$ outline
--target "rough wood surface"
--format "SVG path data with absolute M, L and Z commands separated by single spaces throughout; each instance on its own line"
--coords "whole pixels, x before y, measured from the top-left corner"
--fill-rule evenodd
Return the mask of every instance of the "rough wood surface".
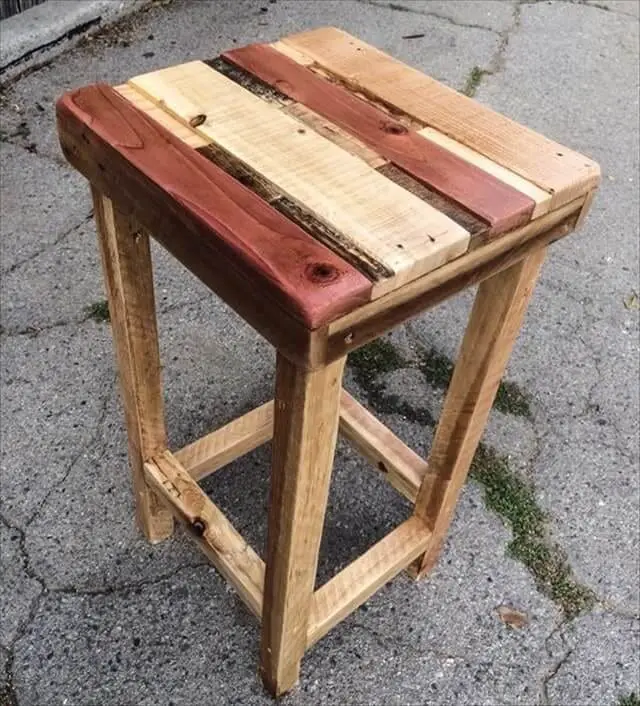
M 62 144 L 68 159 L 94 183 L 103 184 L 114 198 L 140 215 L 140 219 L 163 244 L 260 330 L 280 330 L 286 321 L 278 312 L 300 321 L 306 328 L 314 329 L 369 299 L 371 284 L 365 277 L 220 169 L 156 123 L 109 87 L 97 84 L 66 95 L 58 102 L 58 121 Z
M 194 480 L 199 480 L 230 463 L 235 459 L 251 451 L 270 440 L 273 434 L 273 400 L 256 408 L 216 430 L 175 452 L 174 456 Z
M 380 421 L 343 389 L 341 398 L 339 431 L 349 442 L 384 475 L 391 484 L 411 502 L 415 502 L 416 495 L 428 467 L 426 461 L 408 447 Z
M 427 572 L 436 561 L 441 544 L 450 523 L 455 505 L 492 407 L 496 393 L 518 333 L 547 248 L 542 248 L 516 264 L 486 280 L 479 287 L 458 356 L 429 455 L 429 470 L 418 493 L 414 513 L 428 523 L 433 532 L 433 539 L 427 552 L 416 563 L 416 574 L 421 575 Z
M 206 117 L 195 129 L 273 183 L 293 201 L 351 239 L 395 273 L 394 277 L 374 283 L 372 296 L 379 296 L 465 252 L 468 246 L 469 234 L 449 218 L 383 177 L 365 163 L 303 125 L 299 121 L 253 95 L 202 62 L 191 62 L 134 78 L 129 82 L 186 124 L 194 124 L 196 118 Z
M 561 145 L 453 90 L 339 29 L 328 27 L 308 31 L 282 38 L 281 42 L 306 57 L 305 62 L 313 62 L 359 91 L 427 126 L 434 128 L 553 194 L 551 208 L 556 208 L 591 190 L 600 182 L 600 169 L 596 163 L 580 154 Z
M 265 684 L 275 697 L 287 691 L 298 681 L 301 660 L 306 646 L 308 621 L 316 575 L 317 564 L 337 435 L 342 374 L 345 360 L 341 359 L 326 368 L 309 373 L 301 371 L 279 355 L 277 363 L 272 472 L 268 507 L 269 511 L 261 652 L 261 670 Z
M 312 645 L 343 619 L 364 602 L 377 590 L 410 564 L 429 545 L 431 533 L 427 525 L 419 518 L 414 516 L 400 525 L 316 591 L 313 597 L 313 603 L 307 635 L 307 646 Z
M 223 57 L 249 71 L 271 86 L 277 86 L 279 91 L 319 113 L 368 144 L 379 153 L 433 189 L 447 196 L 490 224 L 490 233 L 499 234 L 529 221 L 535 205 L 531 198 L 431 140 L 426 140 L 368 103 L 361 100 L 342 87 L 327 81 L 267 45 L 251 45 L 223 53 Z
M 116 354 L 128 436 L 129 458 L 132 472 L 137 521 L 139 526 L 149 541 L 156 542 L 169 536 L 173 529 L 172 516 L 145 483 L 143 465 L 145 460 L 165 450 L 167 445 L 155 307 L 151 258 L 148 237 L 134 220 L 121 213 L 110 200 L 94 188 L 92 193 L 104 278 L 108 297 L 112 333 Z
M 199 546 L 229 583 L 235 587 L 242 600 L 256 616 L 261 617 L 265 568 L 264 563 L 231 524 L 223 513 L 206 495 L 168 450 L 147 462 L 144 467 L 147 481 L 162 498 L 177 518 L 184 522 Z

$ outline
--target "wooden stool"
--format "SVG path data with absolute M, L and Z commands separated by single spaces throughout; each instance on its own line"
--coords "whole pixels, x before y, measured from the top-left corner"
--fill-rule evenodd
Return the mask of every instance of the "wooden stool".
M 405 567 L 420 577 L 434 564 L 519 328 L 548 244 L 578 228 L 589 207 L 601 175 L 596 163 L 519 125 L 335 28 L 324 28 L 287 37 L 276 43 L 235 49 L 209 62 L 196 61 L 139 76 L 120 86 L 93 85 L 64 95 L 57 104 L 59 134 L 65 156 L 91 182 L 126 416 L 138 522 L 150 542 L 170 536 L 175 516 L 187 524 L 202 549 L 262 622 L 261 670 L 268 689 L 278 696 L 297 683 L 303 652 Z M 278 349 L 275 402 L 269 402 L 176 452 L 167 450 L 149 247 L 147 230 Z M 427 464 L 341 388 L 346 354 L 435 304 L 480 282 Z M 416 506 L 413 515 L 318 590 L 313 590 L 337 432 L 341 432 Z M 260 559 L 196 482 L 273 437 L 266 560 Z

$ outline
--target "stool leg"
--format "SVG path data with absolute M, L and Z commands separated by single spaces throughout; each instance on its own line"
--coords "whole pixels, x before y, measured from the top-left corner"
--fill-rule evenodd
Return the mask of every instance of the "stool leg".
M 164 415 L 151 262 L 148 236 L 138 228 L 135 222 L 117 210 L 109 199 L 93 188 L 94 209 L 98 233 L 115 349 L 117 359 L 128 434 L 129 456 L 132 473 L 138 524 L 149 541 L 156 542 L 172 535 L 173 521 L 171 514 L 144 481 L 143 461 L 167 449 Z
M 264 683 L 274 696 L 279 696 L 294 686 L 298 679 L 301 659 L 306 646 L 308 619 L 315 581 L 318 558 L 338 428 L 341 386 L 345 357 L 324 368 L 310 372 L 300 369 L 278 353 L 276 382 L 273 451 L 269 505 L 266 569 L 262 621 L 261 654 L 261 670 Z
M 536 280 L 546 252 L 543 248 L 505 270 L 482 282 L 479 287 L 437 428 L 428 462 L 428 470 L 419 491 L 414 512 L 428 523 L 434 532 L 428 549 L 412 566 L 411 572 L 419 578 L 429 571 L 437 560 L 443 540 L 450 524 L 459 493 L 465 481 L 469 468 L 487 421 L 496 393 L 522 322 Z

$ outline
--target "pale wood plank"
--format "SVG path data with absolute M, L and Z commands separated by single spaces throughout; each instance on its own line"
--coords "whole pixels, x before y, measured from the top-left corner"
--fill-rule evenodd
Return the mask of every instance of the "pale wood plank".
M 175 452 L 174 456 L 194 480 L 199 480 L 255 449 L 270 440 L 273 435 L 273 401 L 269 401 L 218 429 Z
M 465 145 L 430 127 L 418 131 L 419 135 L 437 144 L 493 176 L 531 198 L 536 203 L 531 218 L 537 218 L 545 214 L 551 209 L 552 197 L 551 193 L 540 188 L 531 182 L 523 178 L 511 170 L 504 167 Z
M 174 529 L 171 515 L 145 483 L 143 465 L 145 459 L 166 449 L 167 443 L 165 425 L 151 258 L 148 237 L 135 221 L 118 211 L 111 200 L 92 187 L 93 202 L 105 284 L 108 296 L 112 333 L 116 355 L 127 428 L 129 457 L 131 467 L 138 525 L 149 541 L 156 542 L 169 537 Z
M 586 197 L 583 205 L 578 219 L 575 226 L 576 230 L 581 228 L 587 216 L 591 210 L 592 204 L 596 194 L 597 189 L 593 189 Z
M 307 636 L 307 646 L 311 646 L 333 627 L 367 600 L 377 590 L 410 564 L 430 543 L 431 533 L 428 527 L 420 518 L 414 516 L 400 525 L 315 592 Z
M 234 586 L 242 600 L 256 616 L 261 617 L 265 568 L 264 563 L 231 524 L 219 508 L 210 500 L 171 453 L 166 451 L 147 462 L 144 467 L 146 479 L 163 499 L 176 517 L 185 523 L 203 551 L 228 582 Z
M 600 169 L 596 163 L 580 154 L 561 145 L 453 90 L 339 29 L 328 27 L 304 32 L 283 38 L 281 42 L 305 56 L 304 62 L 314 62 L 349 85 L 353 89 L 402 112 L 426 126 L 433 127 L 553 194 L 552 209 L 568 202 L 594 188 L 600 182 Z
M 270 44 L 271 47 L 295 61 L 299 64 L 305 66 L 309 66 L 313 64 L 313 59 L 301 52 L 297 50 L 292 46 L 281 41 L 277 41 Z
M 351 154 L 361 159 L 374 169 L 381 167 L 388 163 L 386 159 L 362 142 L 329 120 L 300 103 L 294 103 L 282 110 L 303 122 L 324 137 Z
M 426 573 L 435 562 L 452 517 L 457 500 L 493 404 L 496 393 L 518 333 L 540 269 L 546 253 L 546 248 L 542 248 L 508 269 L 484 281 L 478 290 L 436 431 L 428 461 L 430 471 L 423 481 L 417 497 L 414 513 L 428 523 L 434 532 L 428 551 L 416 562 L 415 570 L 418 575 Z
M 266 686 L 276 697 L 287 691 L 298 681 L 301 660 L 306 646 L 307 629 L 338 428 L 341 383 L 345 358 L 314 372 L 303 372 L 278 354 L 277 365 L 272 474 L 269 501 L 269 514 L 261 650 L 261 671 Z
M 427 462 L 407 446 L 389 429 L 345 390 L 342 390 L 339 430 L 341 434 L 352 443 L 357 450 L 379 470 L 383 473 L 389 482 L 410 501 L 414 502 L 423 478 L 427 471 Z
M 113 88 L 115 90 L 138 109 L 145 113 L 191 147 L 196 148 L 206 146 L 210 141 L 206 139 L 189 127 L 178 121 L 168 113 L 155 104 L 144 95 L 128 84 L 122 84 Z
M 469 233 L 446 216 L 379 174 L 362 161 L 313 131 L 308 130 L 297 120 L 249 93 L 202 62 L 193 62 L 133 78 L 130 83 L 185 124 L 191 123 L 200 134 L 214 142 L 263 175 L 291 198 L 350 238 L 362 249 L 396 273 L 394 277 L 374 283 L 372 297 L 379 296 L 465 252 L 469 242 Z

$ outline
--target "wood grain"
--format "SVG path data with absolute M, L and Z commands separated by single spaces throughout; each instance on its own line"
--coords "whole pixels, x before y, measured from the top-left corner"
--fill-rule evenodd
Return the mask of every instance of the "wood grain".
M 250 72 L 288 96 L 314 110 L 349 132 L 419 180 L 451 199 L 490 224 L 489 233 L 498 234 L 514 228 L 530 220 L 535 204 L 531 198 L 434 142 L 422 138 L 372 105 L 359 99 L 342 87 L 327 81 L 267 45 L 252 45 L 223 53 L 223 57 Z
M 258 407 L 177 451 L 173 452 L 175 457 L 193 479 L 197 481 L 218 470 L 242 455 L 246 454 L 270 440 L 273 434 L 273 400 Z
M 580 154 L 561 145 L 451 89 L 339 29 L 328 27 L 300 33 L 283 38 L 282 42 L 306 57 L 305 62 L 313 62 L 359 91 L 429 127 L 434 128 L 553 194 L 551 208 L 556 208 L 593 189 L 600 182 L 600 169 L 596 163 Z
M 411 502 L 415 502 L 418 489 L 428 468 L 426 461 L 407 446 L 367 409 L 356 401 L 347 391 L 343 389 L 341 398 L 339 431 L 375 468 L 379 470 L 394 487 Z
M 505 270 L 484 281 L 478 289 L 433 441 L 428 462 L 430 472 L 425 477 L 417 497 L 414 513 L 425 521 L 433 531 L 433 539 L 429 549 L 415 566 L 417 575 L 425 574 L 435 563 L 443 539 L 450 523 L 457 500 L 493 404 L 496 393 L 517 336 L 541 266 L 546 253 L 546 247 L 541 249 Z
M 162 498 L 177 518 L 184 522 L 199 546 L 226 580 L 235 587 L 241 599 L 256 616 L 261 617 L 265 568 L 264 563 L 235 529 L 223 513 L 206 495 L 168 450 L 147 462 L 144 467 L 147 481 Z
M 274 184 L 290 199 L 348 237 L 395 273 L 394 277 L 375 282 L 371 296 L 379 296 L 465 252 L 469 241 L 469 233 L 441 213 L 378 174 L 365 163 L 303 125 L 297 120 L 251 94 L 202 62 L 191 62 L 134 78 L 129 82 L 181 121 L 188 123 L 201 116 L 207 116 L 195 129 Z
M 144 479 L 143 463 L 151 456 L 166 450 L 167 444 L 155 306 L 151 258 L 148 237 L 134 220 L 121 213 L 110 200 L 94 188 L 92 193 L 104 278 L 108 296 L 112 335 L 116 354 L 127 429 L 128 445 L 138 526 L 150 542 L 161 541 L 172 534 L 173 522 L 171 515 L 148 487 Z
M 301 371 L 279 355 L 277 361 L 273 456 L 269 504 L 269 512 L 261 651 L 261 670 L 265 684 L 275 697 L 287 692 L 298 680 L 301 659 L 306 646 L 308 618 L 311 604 L 337 434 L 342 374 L 345 360 L 341 359 L 326 368 L 309 373 Z
M 279 310 L 302 323 L 307 328 L 314 329 L 368 299 L 371 286 L 366 278 L 228 175 L 137 109 L 109 87 L 97 84 L 66 95 L 58 103 L 59 130 L 66 157 L 92 181 L 101 182 L 127 206 L 139 213 L 142 221 L 174 254 L 233 306 L 239 308 L 247 320 L 261 330 Z M 259 320 L 269 302 L 273 310 L 265 321 Z
M 410 564 L 429 544 L 432 535 L 429 527 L 419 518 L 415 516 L 404 522 L 392 531 L 315 592 L 307 636 L 307 645 L 311 646 L 333 627 L 369 598 L 377 590 Z

